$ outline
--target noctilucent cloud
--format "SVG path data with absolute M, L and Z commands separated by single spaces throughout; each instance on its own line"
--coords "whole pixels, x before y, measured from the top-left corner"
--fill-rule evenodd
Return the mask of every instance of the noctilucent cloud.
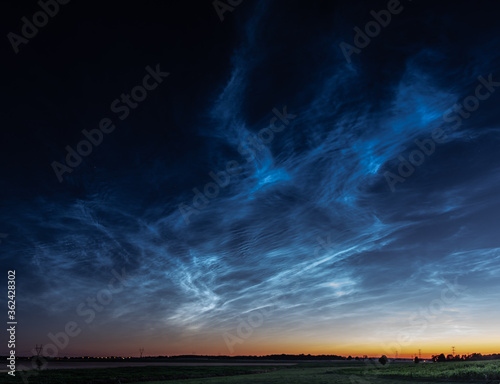
M 44 8 L 35 3 L 10 5 L 1 17 L 4 25 L 3 82 L 0 194 L 0 252 L 5 284 L 8 270 L 16 270 L 17 355 L 31 355 L 35 344 L 46 345 L 46 354 L 59 356 L 104 355 L 132 356 L 144 347 L 146 355 L 212 354 L 255 355 L 290 353 L 410 356 L 421 350 L 424 356 L 441 353 L 498 353 L 500 306 L 500 209 L 499 112 L 500 94 L 498 5 L 488 1 L 435 2 L 400 0 L 365 2 L 218 1 L 117 3 L 113 6 L 78 2 L 56 3 L 45 23 L 33 16 Z M 7 311 L 6 294 L 1 305 Z

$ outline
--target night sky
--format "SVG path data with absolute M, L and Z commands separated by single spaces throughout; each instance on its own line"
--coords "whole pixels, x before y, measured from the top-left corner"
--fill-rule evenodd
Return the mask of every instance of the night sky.
M 266 1 L 240 0 L 105 2 L 41 0 L 11 2 L 2 6 L 2 93 L 0 153 L 0 255 L 5 285 L 8 270 L 16 270 L 17 355 L 31 355 L 35 344 L 53 345 L 45 353 L 61 356 L 100 355 L 136 356 L 141 346 L 147 355 L 296 353 L 409 356 L 421 349 L 424 356 L 436 353 L 492 353 L 500 351 L 500 166 L 499 149 L 500 55 L 500 7 L 494 1 L 304 1 Z M 1 307 L 7 312 L 6 292 Z

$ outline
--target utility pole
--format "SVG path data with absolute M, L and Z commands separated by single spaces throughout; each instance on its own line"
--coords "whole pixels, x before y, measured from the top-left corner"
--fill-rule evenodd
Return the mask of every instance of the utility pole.
M 452 346 L 452 355 L 455 356 L 455 346 Z
M 420 348 L 418 354 L 420 360 L 421 358 L 421 350 Z
M 42 353 L 43 349 L 43 345 L 42 344 L 40 345 L 36 344 L 35 349 L 37 354 L 36 358 L 36 362 L 39 371 L 41 370 L 41 366 L 43 365 L 42 361 L 40 357 Z
M 140 348 L 139 350 L 140 354 L 140 358 L 142 359 L 144 350 L 144 348 Z

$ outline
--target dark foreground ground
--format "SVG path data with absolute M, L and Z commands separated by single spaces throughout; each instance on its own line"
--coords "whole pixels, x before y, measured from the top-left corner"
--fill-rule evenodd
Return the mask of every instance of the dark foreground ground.
M 433 364 L 392 363 L 384 366 L 359 362 L 264 362 L 260 363 L 250 362 L 227 363 L 223 362 L 197 362 L 159 363 L 155 365 L 141 366 L 137 363 L 133 366 L 116 366 L 122 363 L 97 363 L 93 362 L 69 363 L 74 366 L 80 364 L 78 369 L 71 368 L 24 372 L 16 372 L 16 378 L 9 377 L 6 372 L 2 372 L 0 383 L 67 384 L 163 384 L 181 383 L 186 384 L 216 384 L 220 383 L 233 384 L 346 384 L 397 384 L 402 383 L 425 384 L 444 382 L 449 384 L 468 383 L 477 383 L 500 384 L 500 360 L 494 361 L 470 362 L 456 362 Z
M 298 364 L 295 362 L 264 362 L 260 363 L 256 362 L 109 362 L 103 361 L 105 362 L 49 362 L 42 370 L 79 369 L 111 368 L 138 367 L 207 367 L 230 366 L 285 366 Z M 33 369 L 32 364 L 24 364 L 22 365 L 29 369 Z M 8 370 L 1 370 L 2 372 L 6 372 Z

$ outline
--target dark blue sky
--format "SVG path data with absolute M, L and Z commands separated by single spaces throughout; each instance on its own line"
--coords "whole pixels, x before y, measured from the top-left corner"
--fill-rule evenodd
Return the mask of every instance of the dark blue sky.
M 36 34 L 23 25 L 42 9 L 36 2 L 26 1 L 7 5 L 2 15 L 2 69 L 3 81 L 0 196 L 2 270 L 17 270 L 18 354 L 29 354 L 35 343 L 55 343 L 48 335 L 65 331 L 68 322 L 76 322 L 80 330 L 57 354 L 136 354 L 141 345 L 151 354 L 212 353 L 319 353 L 358 354 L 398 351 L 401 357 L 422 349 L 431 354 L 457 344 L 458 352 L 497 352 L 499 308 L 500 244 L 498 237 L 500 179 L 498 110 L 500 81 L 498 45 L 500 8 L 492 1 L 427 2 L 255 1 L 226 3 L 222 21 L 211 1 L 122 3 L 72 2 L 51 7 L 54 17 L 39 20 Z M 258 317 L 246 335 L 239 326 Z M 126 271 L 125 286 L 115 277 Z M 401 343 L 400 335 L 410 335 L 410 342 Z

